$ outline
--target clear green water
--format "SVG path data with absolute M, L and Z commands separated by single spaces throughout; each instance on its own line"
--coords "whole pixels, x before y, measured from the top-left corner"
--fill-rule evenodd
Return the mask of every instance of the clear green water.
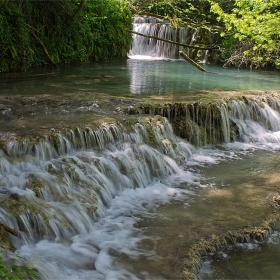
M 211 182 L 214 188 L 230 192 L 231 196 L 229 200 L 227 196 L 219 196 L 221 201 L 214 206 L 210 202 L 218 202 L 218 197 L 214 192 L 214 197 L 206 199 L 209 206 L 209 211 L 213 212 L 213 220 L 217 226 L 219 221 L 215 216 L 219 217 L 220 212 L 222 208 L 223 218 L 227 216 L 227 221 L 222 224 L 231 224 L 235 219 L 240 222 L 245 221 L 249 217 L 257 223 L 258 219 L 265 219 L 265 212 L 260 208 L 268 203 L 268 198 L 279 191 L 279 151 L 277 150 L 271 153 L 267 151 L 255 151 L 244 156 L 240 155 L 240 159 L 236 161 L 231 160 L 207 167 L 202 173 Z M 215 254 L 210 254 L 204 258 L 204 264 L 198 276 L 200 280 L 253 279 L 263 280 L 274 279 L 280 279 L 280 269 L 279 265 L 280 249 L 280 235 L 277 230 L 269 239 L 262 242 L 258 242 L 239 244 L 224 249 Z M 230 212 L 226 211 L 231 208 Z
M 21 87 L 20 94 L 31 94 L 36 91 L 36 94 L 65 94 L 70 95 L 79 92 L 85 92 L 89 95 L 99 93 L 115 96 L 124 96 L 129 97 L 155 95 L 170 95 L 179 96 L 183 94 L 187 96 L 191 91 L 198 90 L 240 90 L 280 90 L 280 75 L 279 71 L 250 70 L 246 69 L 224 68 L 220 66 L 204 65 L 208 73 L 202 72 L 184 61 L 143 60 L 129 59 L 127 61 L 106 63 L 89 63 L 78 66 L 62 66 L 52 69 L 37 69 L 35 73 L 30 71 L 23 74 L 3 75 L 0 78 L 0 95 L 13 94 L 18 94 Z M 97 77 L 103 75 L 111 77 Z M 42 74 L 34 77 L 35 74 Z
M 213 148 L 198 150 L 189 161 L 186 170 L 191 170 L 194 174 L 201 176 L 198 184 L 191 184 L 172 182 L 168 188 L 176 187 L 176 191 L 173 195 L 173 199 L 166 203 L 155 202 L 151 205 L 146 201 L 144 205 L 148 205 L 149 212 L 138 214 L 139 219 L 135 226 L 145 237 L 137 244 L 143 251 L 148 250 L 155 255 L 146 257 L 144 253 L 140 258 L 133 258 L 133 254 L 124 256 L 114 256 L 116 261 L 126 266 L 131 273 L 141 279 L 171 279 L 177 280 L 183 267 L 184 257 L 190 245 L 198 242 L 202 239 L 209 239 L 213 235 L 225 234 L 229 230 L 239 229 L 258 226 L 260 221 L 264 221 L 271 210 L 267 198 L 272 194 L 280 190 L 279 184 L 280 179 L 278 175 L 279 165 L 279 151 L 250 151 L 222 150 Z M 274 238 L 270 238 L 268 242 L 256 244 L 239 245 L 206 257 L 203 267 L 198 276 L 199 280 L 252 279 L 279 279 L 280 274 L 279 259 L 280 252 L 279 247 L 280 237 L 276 234 Z M 151 189 L 142 197 L 152 197 L 156 191 Z M 142 275 L 143 271 L 147 271 L 151 274 L 146 278 Z M 165 190 L 161 189 L 158 195 L 164 195 Z M 143 205 L 138 197 L 139 204 L 133 206 Z M 136 230 L 135 238 L 140 237 Z
M 214 257 L 206 258 L 204 266 L 200 274 L 200 279 L 214 280 L 217 279 L 263 279 L 268 280 L 279 279 L 280 275 L 279 262 L 280 254 L 280 250 L 279 246 L 280 240 L 279 232 L 275 232 L 269 239 L 268 242 L 251 244 L 238 244 L 232 248 L 231 245 L 228 249 L 218 253 Z M 208 272 L 212 269 L 212 273 Z

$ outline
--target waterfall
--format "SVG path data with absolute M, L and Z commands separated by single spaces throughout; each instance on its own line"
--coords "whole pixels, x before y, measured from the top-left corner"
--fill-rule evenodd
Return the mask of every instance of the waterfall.
M 231 99 L 227 101 L 220 101 L 207 104 L 203 103 L 186 104 L 182 103 L 166 104 L 165 105 L 141 104 L 139 112 L 152 115 L 159 115 L 167 118 L 172 123 L 175 133 L 179 136 L 186 139 L 192 144 L 196 146 L 202 146 L 208 144 L 213 144 L 228 143 L 234 141 L 240 141 L 248 143 L 279 143 L 280 117 L 280 102 L 272 97 L 265 97 L 261 99 L 243 97 L 238 99 Z
M 238 133 L 240 138 L 243 142 L 252 143 L 280 143 L 279 135 L 280 125 L 279 102 L 272 102 L 271 103 L 272 99 L 264 99 L 264 97 L 262 101 L 255 99 L 248 99 L 236 101 L 232 100 L 230 104 L 229 118 L 231 122 L 232 122 L 238 126 Z
M 173 134 L 172 123 L 176 133 L 197 146 L 209 144 L 226 143 L 237 140 L 247 143 L 280 143 L 280 124 L 279 103 L 271 98 L 265 98 L 261 100 L 245 98 L 214 103 L 206 105 L 198 103 L 185 105 L 181 103 L 169 104 L 163 107 L 157 106 L 141 107 L 142 111 L 150 114 L 161 115 L 169 119 L 170 123 L 165 119 L 158 116 L 155 120 L 144 123 L 136 123 L 133 127 L 133 132 L 127 133 L 122 125 L 102 125 L 99 129 L 83 128 L 70 129 L 47 136 L 41 139 L 33 139 L 27 138 L 22 141 L 15 141 L 7 143 L 6 151 L 2 150 L 0 154 L 1 212 L 1 219 L 3 223 L 24 233 L 24 240 L 34 242 L 44 238 L 59 240 L 68 239 L 75 234 L 84 233 L 90 230 L 94 221 L 103 215 L 104 210 L 113 198 L 124 190 L 131 188 L 143 188 L 157 178 L 171 175 L 180 172 L 177 164 L 183 164 L 193 152 L 192 145 L 182 141 Z
M 176 138 L 169 123 L 165 119 L 161 118 L 153 123 L 138 123 L 133 126 L 133 132 L 127 133 L 123 127 L 119 125 L 103 126 L 98 129 L 92 130 L 88 128 L 82 129 L 69 130 L 52 135 L 40 140 L 35 143 L 29 139 L 19 142 L 11 142 L 7 144 L 6 152 L 0 151 L 0 161 L 1 207 L 0 216 L 3 223 L 21 232 L 24 237 L 21 242 L 32 243 L 45 239 L 58 241 L 69 240 L 74 234 L 84 234 L 91 230 L 94 222 L 104 215 L 104 210 L 110 203 L 114 197 L 127 189 L 143 188 L 158 178 L 174 175 L 181 172 L 177 164 L 185 162 L 191 154 L 193 149 L 190 144 L 182 142 Z
M 182 27 L 178 30 L 174 29 L 166 19 L 161 21 L 157 19 L 149 17 L 137 17 L 134 19 L 133 30 L 143 34 L 161 38 L 174 41 L 179 43 L 192 45 L 195 41 L 195 37 L 196 31 L 188 27 Z M 184 49 L 180 46 L 157 40 L 152 38 L 148 38 L 134 34 L 133 37 L 133 43 L 130 51 L 129 56 L 146 56 L 153 57 L 162 58 L 179 59 L 179 51 Z M 188 55 L 190 50 L 187 50 Z
M 190 45 L 199 44 L 206 44 L 211 45 L 219 39 L 217 34 L 212 34 L 209 30 L 203 29 L 197 30 L 188 26 L 182 26 L 178 29 L 173 28 L 168 20 L 161 20 L 150 17 L 134 17 L 133 31 L 146 35 L 147 35 L 173 41 L 182 44 Z M 207 59 L 210 54 L 209 50 L 204 51 L 187 48 L 166 42 L 158 40 L 154 38 L 149 38 L 134 34 L 133 35 L 133 42 L 128 56 L 132 58 L 138 57 L 142 58 L 146 57 L 150 58 L 173 59 L 180 59 L 179 51 L 183 51 L 192 58 L 203 63 L 207 63 Z
M 43 279 L 105 279 L 143 279 L 142 275 L 136 277 L 126 269 L 113 263 L 114 256 L 133 259 L 135 249 L 135 262 L 144 255 L 149 260 L 155 253 L 152 245 L 155 240 L 135 237 L 135 232 L 142 234 L 135 224 L 141 220 L 137 215 L 144 213 L 149 218 L 149 209 L 145 208 L 147 204 L 151 205 L 170 202 L 182 193 L 187 197 L 191 197 L 192 189 L 201 186 L 199 174 L 194 174 L 196 152 L 198 160 L 213 162 L 226 159 L 226 152 L 214 152 L 216 159 L 206 159 L 193 145 L 221 144 L 236 141 L 261 145 L 280 142 L 280 103 L 274 98 L 251 99 L 241 98 L 207 104 L 197 103 L 191 104 L 175 103 L 162 106 L 141 104 L 141 112 L 158 115 L 142 121 L 138 119 L 132 126 L 127 128 L 120 124 L 109 125 L 103 124 L 99 128 L 85 127 L 70 128 L 44 136 L 30 137 L 10 142 L 0 150 L 0 222 L 20 232 L 20 237 L 11 237 L 17 252 L 29 261 L 29 265 L 38 270 Z M 139 242 L 147 241 L 146 250 L 140 248 Z M 233 158 L 234 151 L 230 149 L 228 157 Z

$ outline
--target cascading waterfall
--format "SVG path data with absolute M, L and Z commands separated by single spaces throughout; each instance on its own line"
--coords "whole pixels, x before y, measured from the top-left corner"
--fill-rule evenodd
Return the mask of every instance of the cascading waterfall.
M 250 142 L 265 143 L 269 142 L 274 143 L 279 143 L 279 133 L 280 128 L 279 115 L 279 102 L 276 102 L 270 99 L 264 99 L 261 103 L 257 100 L 246 99 L 245 101 L 237 101 L 233 100 L 230 105 L 230 109 L 229 116 L 230 120 L 235 123 L 238 127 L 239 131 L 239 136 L 243 142 Z
M 93 229 L 93 224 L 104 215 L 104 211 L 110 204 L 113 198 L 128 189 L 143 188 L 159 178 L 183 173 L 176 163 L 185 162 L 192 152 L 193 148 L 190 144 L 179 141 L 173 133 L 170 125 L 163 117 L 153 122 L 148 122 L 144 124 L 138 123 L 133 126 L 134 132 L 126 133 L 123 127 L 119 125 L 104 126 L 97 130 L 83 129 L 67 130 L 64 134 L 60 133 L 49 136 L 34 143 L 30 140 L 26 139 L 20 142 L 11 142 L 7 144 L 6 152 L 0 151 L 0 163 L 1 207 L 0 215 L 2 223 L 20 232 L 22 238 L 13 237 L 14 244 L 18 249 L 22 246 L 35 244 L 41 240 L 48 240 L 54 242 L 69 242 L 76 234 L 85 235 Z M 35 262 L 34 266 L 42 273 L 47 280 L 52 278 L 45 274 Z
M 148 17 L 137 17 L 134 19 L 133 30 L 139 33 L 152 36 L 174 41 L 183 44 L 193 45 L 196 40 L 196 31 L 189 27 L 182 27 L 178 30 L 174 29 L 167 20 L 159 20 L 154 18 Z M 152 38 L 148 38 L 134 34 L 133 37 L 133 43 L 129 55 L 130 57 L 139 56 L 146 56 L 160 58 L 179 59 L 179 52 L 185 48 L 183 47 L 172 44 Z M 190 50 L 183 50 L 190 56 Z M 205 55 L 203 55 L 204 62 L 206 59 Z
M 244 97 L 237 100 L 233 99 L 226 101 L 206 104 L 202 103 L 187 104 L 179 103 L 161 105 L 142 104 L 138 110 L 146 114 L 159 115 L 167 118 L 172 123 L 175 133 L 181 137 L 186 139 L 195 146 L 202 146 L 208 144 L 228 143 L 232 141 L 252 142 L 257 143 L 275 142 L 279 143 L 278 132 L 280 128 L 279 115 L 280 107 L 279 100 L 268 97 L 261 100 L 255 98 L 249 99 Z
M 21 233 L 21 238 L 11 236 L 12 240 L 19 253 L 29 261 L 30 265 L 38 270 L 44 279 L 114 279 L 140 279 L 126 271 L 120 273 L 121 268 L 113 263 L 111 256 L 118 254 L 117 250 L 124 254 L 128 254 L 126 245 L 138 249 L 141 256 L 147 254 L 138 248 L 138 240 L 128 233 L 127 227 L 132 229 L 139 213 L 134 208 L 143 211 L 143 204 L 152 202 L 157 199 L 169 201 L 170 197 L 175 197 L 179 192 L 171 187 L 174 182 L 192 184 L 199 180 L 199 176 L 188 171 L 186 163 L 197 152 L 193 145 L 198 145 L 228 143 L 234 141 L 261 144 L 280 143 L 280 125 L 279 102 L 272 98 L 255 99 L 242 98 L 208 104 L 197 103 L 189 105 L 178 103 L 161 106 L 141 105 L 140 110 L 145 113 L 161 115 L 133 125 L 130 133 L 121 125 L 103 125 L 96 130 L 89 127 L 70 129 L 52 134 L 43 138 L 27 138 L 21 141 L 9 142 L 0 153 L 0 182 L 1 188 L 0 199 L 1 203 L 0 212 L 1 222 Z M 122 211 L 123 203 L 130 204 L 132 199 L 133 208 L 129 208 L 134 221 L 114 214 Z M 130 191 L 139 190 L 138 195 L 145 197 L 145 202 L 137 203 Z M 114 234 L 118 233 L 121 228 L 124 235 L 123 243 L 119 245 Z M 140 191 L 146 189 L 148 185 L 153 185 L 152 191 L 148 196 Z M 177 134 L 189 140 L 192 144 L 173 134 L 172 124 Z M 128 198 L 120 203 L 118 199 L 126 194 Z M 152 255 L 154 249 L 148 249 Z M 110 246 L 114 243 L 114 251 Z M 113 208 L 108 207 L 114 202 Z

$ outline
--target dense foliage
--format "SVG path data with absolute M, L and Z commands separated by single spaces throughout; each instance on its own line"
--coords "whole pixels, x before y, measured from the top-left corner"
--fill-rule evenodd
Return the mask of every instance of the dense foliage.
M 233 64 L 239 67 L 243 65 L 248 65 L 251 67 L 263 67 L 271 65 L 278 67 L 280 67 L 280 0 L 270 0 L 266 1 L 260 0 L 235 0 L 235 7 L 229 12 L 225 12 L 218 3 L 211 1 L 212 6 L 211 11 L 218 15 L 218 20 L 224 23 L 226 30 L 222 35 L 225 36 L 227 42 L 231 41 L 232 43 L 228 45 L 232 47 L 230 55 L 227 61 L 227 64 Z
M 191 26 L 201 32 L 203 37 L 207 37 L 206 29 L 213 33 L 219 33 L 224 37 L 220 47 L 222 51 L 219 55 L 220 62 L 224 62 L 227 65 L 259 67 L 275 66 L 280 69 L 280 0 L 194 0 L 131 0 L 135 13 L 150 13 L 162 16 L 169 19 L 175 28 L 185 25 Z
M 125 0 L 71 0 L 67 1 L 61 0 L 52 1 L 6 0 L 0 2 L 0 72 L 20 69 L 24 70 L 36 65 L 76 62 L 92 60 L 103 60 L 120 59 L 125 57 L 129 49 L 131 42 L 131 35 L 125 31 L 131 28 L 131 13 L 128 5 Z
M 131 35 L 126 31 L 131 28 L 132 14 L 148 14 L 169 19 L 174 28 L 187 25 L 197 30 L 197 44 L 207 45 L 216 44 L 221 44 L 221 52 L 212 53 L 213 61 L 223 62 L 227 65 L 258 67 L 274 66 L 280 68 L 280 0 L 174 0 L 57 0 L 53 1 L 43 0 L 39 1 L 21 0 L 1 0 L 0 5 L 0 72 L 20 69 L 24 70 L 36 65 L 119 59 L 126 57 L 131 43 Z M 212 37 L 211 33 L 223 35 L 223 41 L 216 35 Z
M 147 13 L 165 17 L 173 20 L 173 22 L 182 25 L 186 24 L 196 26 L 201 26 L 209 20 L 211 7 L 208 1 L 200 0 L 195 1 L 189 0 L 169 0 L 147 1 L 131 0 L 132 5 L 134 9 L 134 13 L 142 14 Z

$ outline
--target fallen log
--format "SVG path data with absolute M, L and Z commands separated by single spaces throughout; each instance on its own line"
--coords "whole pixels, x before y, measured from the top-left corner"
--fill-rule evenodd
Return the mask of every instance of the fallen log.
M 175 42 L 175 41 L 170 40 L 161 38 L 154 36 L 143 34 L 135 31 L 127 30 L 127 32 L 135 34 L 141 36 L 162 41 L 184 47 L 189 48 L 203 50 L 219 49 L 219 47 L 217 46 L 208 46 L 202 47 L 193 45 L 189 45 Z
M 186 54 L 182 51 L 179 51 L 180 56 L 184 59 L 189 62 L 194 66 L 200 70 L 206 72 L 207 72 L 206 69 L 205 69 L 193 60 Z

